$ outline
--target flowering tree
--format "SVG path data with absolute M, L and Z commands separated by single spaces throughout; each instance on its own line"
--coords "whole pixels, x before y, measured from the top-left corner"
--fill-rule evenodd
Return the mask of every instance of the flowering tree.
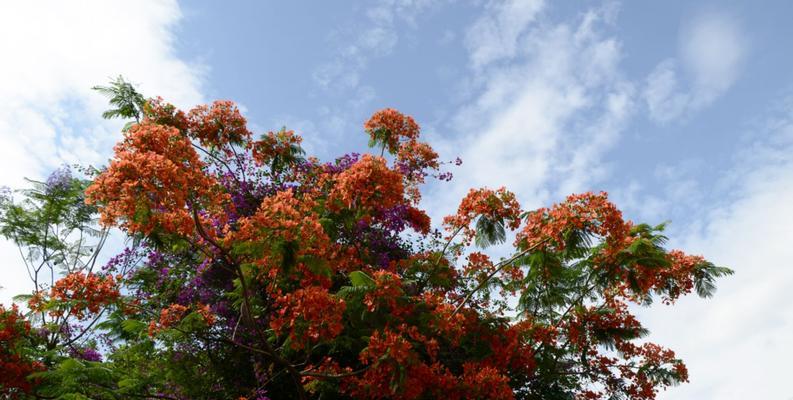
M 123 80 L 106 89 L 117 108 L 107 115 L 133 119 L 108 166 L 99 172 L 85 191 L 87 207 L 96 207 L 103 227 L 119 227 L 130 239 L 129 246 L 100 270 L 70 271 L 46 292 L 38 289 L 29 300 L 31 314 L 48 312 L 53 318 L 98 319 L 88 330 L 104 338 L 104 361 L 68 354 L 62 346 L 39 363 L 29 386 L 0 386 L 11 397 L 24 393 L 45 398 L 295 399 L 653 399 L 660 389 L 688 380 L 686 368 L 673 351 L 642 340 L 647 333 L 628 307 L 650 305 L 656 298 L 667 304 L 692 291 L 705 298 L 713 292 L 715 278 L 732 273 L 699 257 L 664 249 L 663 227 L 631 223 L 603 193 L 578 194 L 548 208 L 525 211 L 508 189 L 471 189 L 455 212 L 435 227 L 419 205 L 421 186 L 427 178 L 451 179 L 435 151 L 421 139 L 419 124 L 394 109 L 379 110 L 363 125 L 376 154 L 347 154 L 327 163 L 303 154 L 300 137 L 285 129 L 255 138 L 233 102 L 220 101 L 184 112 L 158 98 L 145 101 Z M 496 259 L 481 250 L 506 241 L 513 236 L 512 252 Z M 0 352 L 9 346 L 0 337 Z

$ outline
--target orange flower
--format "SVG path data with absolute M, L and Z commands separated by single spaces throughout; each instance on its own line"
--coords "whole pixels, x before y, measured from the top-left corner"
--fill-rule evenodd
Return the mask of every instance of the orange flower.
M 598 194 L 588 193 L 568 196 L 564 202 L 555 205 L 550 208 L 541 208 L 530 213 L 527 219 L 526 224 L 517 237 L 516 245 L 527 247 L 538 245 L 542 248 L 552 247 L 557 250 L 563 250 L 565 246 L 564 235 L 568 230 L 579 230 L 605 238 L 611 244 L 610 248 L 616 251 L 618 247 L 630 233 L 631 223 L 623 220 L 622 214 L 613 203 L 609 202 L 605 191 Z
M 412 117 L 405 115 L 394 109 L 390 108 L 386 108 L 375 112 L 369 120 L 364 125 L 364 129 L 370 136 L 372 143 L 380 142 L 389 153 L 393 154 L 397 152 L 401 140 L 414 140 L 418 138 L 420 129 L 418 125 Z
M 184 317 L 189 307 L 179 304 L 172 304 L 168 307 L 161 310 L 159 320 L 151 321 L 148 330 L 149 335 L 152 336 L 161 330 L 166 329 L 175 325 Z
M 345 301 L 332 295 L 322 287 L 312 286 L 299 289 L 291 293 L 284 294 L 276 299 L 276 303 L 279 310 L 270 323 L 271 328 L 279 334 L 287 332 L 293 349 L 301 349 L 309 344 L 332 339 L 339 335 L 343 329 L 342 319 L 345 308 Z
M 259 248 L 263 250 L 252 252 L 248 261 L 259 267 L 259 273 L 263 276 L 273 276 L 281 272 L 280 268 L 283 264 L 283 254 L 272 247 L 275 242 L 289 243 L 295 245 L 294 259 L 299 260 L 302 256 L 311 255 L 324 259 L 329 258 L 331 242 L 319 221 L 319 217 L 314 210 L 317 202 L 309 197 L 298 198 L 291 190 L 278 192 L 275 196 L 265 198 L 257 211 L 253 216 L 244 218 L 239 221 L 239 229 L 227 237 L 226 241 L 231 244 L 247 244 L 249 248 Z M 309 275 L 308 271 L 302 271 Z
M 201 315 L 208 326 L 214 325 L 216 318 L 215 314 L 211 310 L 209 305 L 199 303 L 196 306 L 196 312 Z
M 418 142 L 411 140 L 401 144 L 397 153 L 397 161 L 403 164 L 404 168 L 409 171 L 421 171 L 427 169 L 439 169 L 438 155 L 429 144 Z
M 233 102 L 229 101 L 216 101 L 209 107 L 202 105 L 194 108 L 188 114 L 188 127 L 191 136 L 199 140 L 202 145 L 212 147 L 220 147 L 229 143 L 236 144 L 241 144 L 249 139 L 251 135 L 246 126 L 247 122 Z
M 295 155 L 294 152 L 302 152 L 299 147 L 302 142 L 302 137 L 296 134 L 292 131 L 283 130 L 276 133 L 270 132 L 263 136 L 261 140 L 256 141 L 251 143 L 253 159 L 260 165 L 265 165 L 278 158 L 285 160 Z
M 97 314 L 104 307 L 118 300 L 120 296 L 119 288 L 112 275 L 104 276 L 88 273 L 76 272 L 67 275 L 57 281 L 50 290 L 50 298 L 59 301 L 68 306 L 67 310 L 52 310 L 50 314 L 62 316 L 63 314 L 75 316 L 79 319 L 84 319 L 90 314 Z M 41 294 L 37 294 L 29 300 L 28 304 L 32 311 L 40 311 L 44 308 L 45 299 Z
M 357 208 L 365 210 L 378 209 L 388 209 L 404 202 L 404 187 L 401 174 L 388 168 L 383 158 L 366 154 L 348 169 L 338 175 L 336 182 L 328 197 L 332 208 L 339 209 L 338 205 L 348 208 Z
M 502 400 L 509 400 L 514 399 L 514 394 L 509 384 L 509 377 L 497 369 L 493 367 L 473 362 L 468 362 L 463 365 L 464 371 L 461 380 L 469 390 L 467 393 L 468 398 L 477 399 Z
M 226 202 L 227 195 L 216 193 L 218 185 L 202 171 L 203 164 L 187 138 L 181 135 L 178 129 L 150 123 L 143 123 L 132 127 L 125 135 L 124 140 L 115 147 L 115 157 L 105 171 L 100 174 L 86 191 L 86 202 L 99 205 L 102 224 L 106 226 L 119 225 L 130 233 L 150 233 L 156 229 L 188 235 L 194 231 L 193 217 L 187 206 L 191 204 L 203 204 L 214 210 L 222 211 L 220 205 Z
M 365 295 L 364 302 L 370 312 L 374 312 L 383 306 L 390 312 L 397 312 L 397 300 L 403 293 L 401 279 L 399 275 L 386 271 L 380 270 L 373 273 L 376 287 Z
M 425 178 L 428 174 L 427 170 L 438 170 L 439 166 L 438 155 L 431 146 L 425 143 L 419 143 L 414 140 L 410 140 L 401 144 L 397 153 L 395 163 L 397 169 L 405 176 L 406 190 L 410 198 L 417 204 L 421 198 L 420 192 L 418 186 L 425 182 Z
M 183 111 L 177 109 L 174 105 L 165 102 L 161 97 L 156 97 L 158 98 L 151 99 L 145 103 L 145 113 L 144 122 L 174 127 L 181 131 L 185 131 L 187 129 L 188 125 L 187 117 Z
M 461 203 L 455 215 L 445 217 L 443 222 L 449 232 L 462 231 L 464 240 L 469 243 L 475 235 L 475 230 L 470 227 L 471 223 L 478 217 L 485 217 L 490 219 L 503 221 L 505 226 L 511 229 L 517 229 L 520 224 L 520 206 L 513 193 L 502 187 L 495 191 L 485 188 L 475 190 L 471 189 Z

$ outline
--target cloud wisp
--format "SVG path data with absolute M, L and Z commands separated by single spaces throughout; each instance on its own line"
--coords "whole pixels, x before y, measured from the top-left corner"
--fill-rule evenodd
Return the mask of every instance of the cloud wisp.
M 360 25 L 356 24 L 352 31 L 339 30 L 332 32 L 331 39 L 337 40 L 335 55 L 332 59 L 316 68 L 313 75 L 314 81 L 322 88 L 328 90 L 353 90 L 366 85 L 362 84 L 360 75 L 365 71 L 372 58 L 387 56 L 393 52 L 399 41 L 399 25 L 404 24 L 415 27 L 417 16 L 436 5 L 440 0 L 377 0 L 364 10 L 365 17 Z M 372 90 L 370 87 L 363 90 Z
M 691 114 L 708 106 L 722 96 L 734 85 L 740 74 L 748 49 L 748 44 L 739 22 L 732 16 L 719 12 L 710 12 L 698 15 L 681 29 L 679 39 L 679 58 L 669 58 L 659 63 L 647 78 L 643 94 L 651 118 L 660 123 L 665 123 L 682 118 L 687 118 Z
M 466 36 L 473 76 L 472 83 L 474 97 L 459 110 L 449 128 L 458 135 L 446 138 L 439 147 L 441 153 L 452 158 L 458 155 L 464 160 L 450 191 L 446 188 L 440 202 L 429 207 L 450 212 L 449 206 L 470 187 L 505 186 L 520 194 L 525 207 L 533 207 L 570 192 L 585 189 L 608 173 L 602 162 L 602 154 L 613 145 L 632 114 L 634 93 L 633 85 L 623 78 L 618 65 L 621 58 L 621 43 L 607 32 L 617 11 L 612 5 L 590 10 L 572 21 L 549 23 L 543 14 L 543 2 L 535 1 L 518 7 L 515 2 L 505 2 L 491 8 L 474 24 Z

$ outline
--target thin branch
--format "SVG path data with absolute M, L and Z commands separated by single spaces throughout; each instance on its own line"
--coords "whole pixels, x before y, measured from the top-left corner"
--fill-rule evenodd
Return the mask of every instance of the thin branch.
M 534 250 L 547 241 L 546 239 L 531 246 L 507 259 L 496 264 L 496 269 L 492 272 L 472 290 L 468 293 L 465 297 L 456 307 L 450 316 L 451 317 L 458 313 L 461 309 L 472 297 L 475 293 L 485 287 L 488 282 L 505 267 L 521 257 Z
M 440 253 L 434 264 L 436 268 L 439 264 L 441 260 L 444 257 L 447 250 L 454 238 L 463 230 L 464 226 L 459 226 L 448 239 L 445 244 Z
M 358 370 L 337 374 L 329 374 L 317 373 L 306 371 L 302 371 L 299 373 L 303 376 L 307 376 L 329 379 L 336 379 L 341 378 L 358 375 L 364 372 L 370 368 L 370 365 Z
M 267 351 L 258 350 L 263 354 L 267 354 L 272 360 L 286 368 L 293 380 L 297 390 L 299 399 L 303 400 L 307 399 L 305 391 L 300 381 L 300 377 L 298 372 L 291 363 L 277 354 L 272 348 L 264 335 L 260 331 L 258 326 L 251 315 L 252 311 L 247 284 L 244 274 L 240 266 L 228 253 L 226 249 L 221 246 L 206 233 L 198 217 L 197 209 L 193 208 L 193 216 L 199 235 L 218 249 L 223 255 L 227 264 L 234 267 L 239 278 L 242 287 L 243 305 L 246 311 L 245 316 L 250 325 L 259 335 L 263 339 L 262 343 L 267 347 Z M 231 342 L 253 351 L 253 348 L 237 342 Z

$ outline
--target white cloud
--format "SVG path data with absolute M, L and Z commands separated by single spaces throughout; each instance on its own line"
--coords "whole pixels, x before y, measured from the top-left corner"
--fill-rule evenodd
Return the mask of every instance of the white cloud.
M 754 140 L 736 160 L 735 167 L 722 178 L 730 184 L 718 195 L 729 199 L 723 205 L 710 209 L 708 213 L 691 219 L 686 230 L 673 238 L 673 243 L 692 253 L 703 254 L 717 264 L 733 268 L 736 275 L 721 280 L 715 298 L 707 301 L 688 297 L 672 308 L 656 308 L 643 312 L 643 319 L 652 333 L 652 340 L 672 348 L 689 364 L 691 381 L 662 395 L 662 399 L 748 399 L 789 399 L 793 394 L 787 383 L 793 351 L 791 336 L 793 329 L 793 309 L 790 305 L 790 288 L 793 283 L 793 250 L 789 243 L 793 235 L 793 106 L 789 105 L 784 116 L 770 120 L 757 134 Z
M 688 26 L 684 28 L 680 37 L 681 45 L 681 56 L 683 64 L 693 77 L 696 95 L 693 102 L 708 102 L 728 89 L 737 79 L 746 51 L 745 35 L 741 30 L 738 21 L 728 15 L 716 13 L 699 16 Z
M 101 120 L 101 113 L 107 106 L 107 100 L 90 88 L 120 74 L 135 82 L 146 95 L 159 95 L 180 106 L 190 106 L 202 101 L 201 84 L 204 68 L 181 60 L 176 56 L 174 30 L 182 15 L 175 1 L 152 1 L 128 3 L 101 1 L 33 1 L 0 3 L 0 52 L 3 56 L 0 73 L 0 186 L 20 187 L 23 176 L 40 179 L 52 169 L 63 163 L 103 164 L 108 157 L 114 143 L 119 139 L 121 122 Z M 8 303 L 10 297 L 28 288 L 24 269 L 15 248 L 4 242 L 0 247 L 0 255 L 5 261 L 0 282 L 0 302 Z
M 544 6 L 544 1 L 509 0 L 491 3 L 489 11 L 473 25 L 466 36 L 466 42 L 474 68 L 480 68 L 501 59 L 514 57 L 518 50 L 518 41 L 521 35 L 529 28 L 530 24 L 537 16 Z
M 671 58 L 663 61 L 650 73 L 647 79 L 644 95 L 651 117 L 658 122 L 667 122 L 694 112 L 708 106 L 730 89 L 738 78 L 747 52 L 747 41 L 738 21 L 729 15 L 719 12 L 711 12 L 698 15 L 681 29 L 679 37 L 679 60 Z M 681 87 L 681 75 L 687 78 L 688 85 Z
M 650 73 L 647 79 L 644 95 L 651 117 L 657 121 L 664 122 L 669 121 L 681 115 L 690 105 L 690 94 L 682 92 L 679 86 L 677 67 L 676 63 L 674 59 L 668 59 L 658 64 L 654 70 Z
M 360 75 L 366 70 L 370 59 L 391 54 L 399 41 L 399 28 L 398 23 L 404 23 L 410 26 L 415 26 L 417 16 L 436 5 L 439 0 L 378 0 L 366 9 L 364 22 L 341 30 L 334 31 L 330 38 L 340 43 L 335 44 L 337 54 L 332 59 L 316 68 L 313 74 L 314 81 L 323 89 L 338 90 L 356 90 L 361 83 Z
M 307 144 L 321 151 L 318 156 L 331 156 L 328 151 L 335 151 L 334 143 L 342 143 L 349 132 L 360 130 L 360 121 L 362 117 L 367 117 L 372 113 L 371 103 L 377 96 L 375 89 L 364 77 L 371 61 L 390 56 L 407 35 L 405 31 L 417 28 L 419 19 L 443 3 L 450 0 L 378 0 L 367 3 L 360 17 L 356 16 L 354 23 L 349 23 L 334 30 L 329 37 L 330 47 L 335 51 L 332 57 L 315 68 L 311 76 L 322 96 L 336 97 L 316 111 L 320 120 L 317 124 L 317 129 L 322 131 L 322 138 L 312 138 L 306 135 Z
M 447 159 L 460 155 L 465 164 L 455 171 L 456 178 L 451 185 L 441 185 L 443 192 L 429 208 L 441 214 L 451 212 L 468 187 L 507 187 L 517 193 L 526 207 L 539 206 L 551 198 L 574 191 L 586 190 L 609 171 L 601 161 L 602 154 L 613 145 L 633 111 L 634 87 L 622 77 L 618 67 L 622 52 L 618 40 L 602 32 L 610 26 L 615 9 L 611 6 L 589 11 L 570 23 L 550 24 L 536 15 L 543 6 L 540 1 L 517 8 L 508 2 L 490 8 L 468 33 L 469 54 L 474 72 L 475 97 L 457 113 L 452 130 L 461 133 L 440 143 L 439 150 Z

